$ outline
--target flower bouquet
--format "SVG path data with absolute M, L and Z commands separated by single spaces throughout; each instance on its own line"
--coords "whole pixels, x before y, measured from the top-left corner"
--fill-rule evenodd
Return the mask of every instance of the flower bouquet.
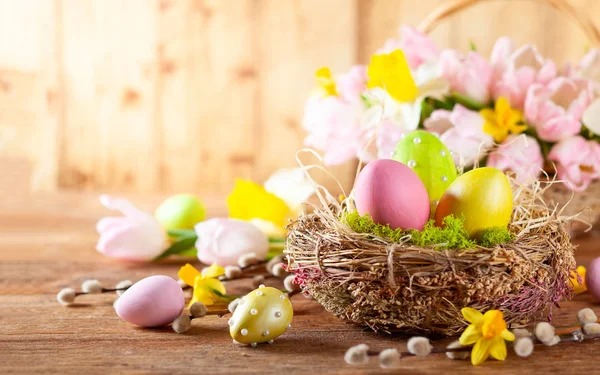
M 440 48 L 423 32 L 407 26 L 400 28 L 401 38 L 389 40 L 371 59 L 367 66 L 353 66 L 348 73 L 334 76 L 328 68 L 321 68 L 316 73 L 318 88 L 306 103 L 303 125 L 308 132 L 306 144 L 324 152 L 324 163 L 330 165 L 339 164 L 356 157 L 366 162 L 383 158 L 390 158 L 397 143 L 406 134 L 416 129 L 423 129 L 437 134 L 452 154 L 457 168 L 462 171 L 479 166 L 493 167 L 511 174 L 518 183 L 530 183 L 540 179 L 557 179 L 563 183 L 551 185 L 544 193 L 547 201 L 562 204 L 571 201 L 564 215 L 574 215 L 588 207 L 600 214 L 600 49 L 590 49 L 579 62 L 560 67 L 553 61 L 541 55 L 534 45 L 516 46 L 510 38 L 502 37 L 496 41 L 490 57 L 481 55 L 474 44 L 468 52 Z M 432 13 L 418 29 L 429 31 L 443 18 L 479 1 L 462 0 L 448 3 Z M 584 15 L 578 13 L 565 2 L 544 1 L 550 5 L 575 17 L 594 43 L 600 45 L 600 33 Z M 595 221 L 597 215 L 592 215 L 590 222 Z

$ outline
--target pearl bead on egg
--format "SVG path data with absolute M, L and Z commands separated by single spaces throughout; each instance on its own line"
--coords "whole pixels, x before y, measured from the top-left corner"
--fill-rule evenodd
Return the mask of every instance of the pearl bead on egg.
M 416 136 L 413 140 L 414 143 L 416 144 L 420 144 L 422 142 L 421 138 L 417 137 Z
M 439 154 L 441 155 L 439 156 L 445 157 L 447 154 L 445 150 L 441 150 Z
M 447 176 L 441 176 L 441 181 L 443 182 L 447 182 L 448 178 Z
M 415 168 L 417 164 L 415 160 L 409 160 L 407 164 L 408 167 L 411 168 Z

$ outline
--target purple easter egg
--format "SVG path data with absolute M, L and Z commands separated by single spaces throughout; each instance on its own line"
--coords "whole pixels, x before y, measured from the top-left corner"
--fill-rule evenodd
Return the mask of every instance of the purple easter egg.
M 184 307 L 185 301 L 184 295 L 181 286 L 172 278 L 160 275 L 145 278 L 136 283 L 123 293 L 116 302 L 115 309 L 118 316 L 125 321 L 137 325 L 145 327 L 157 327 L 166 325 L 174 321 L 181 313 Z
M 586 278 L 585 283 L 589 292 L 596 300 L 600 301 L 600 257 L 594 259 L 587 268 L 586 273 Z
M 388 224 L 392 228 L 413 229 L 422 230 L 430 215 L 430 201 L 425 186 L 417 175 L 412 169 L 401 163 L 390 159 L 381 159 L 370 162 L 360 173 L 355 183 L 354 190 L 354 197 L 358 213 L 362 215 L 369 214 L 375 223 L 382 224 Z

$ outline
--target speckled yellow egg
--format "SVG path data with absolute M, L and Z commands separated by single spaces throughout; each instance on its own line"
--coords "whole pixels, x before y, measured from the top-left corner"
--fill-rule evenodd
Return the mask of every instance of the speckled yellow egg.
M 435 224 L 441 227 L 444 217 L 452 215 L 458 218 L 464 218 L 464 227 L 471 238 L 477 238 L 484 229 L 495 227 L 506 227 L 510 222 L 513 206 L 512 190 L 508 179 L 501 170 L 489 167 L 475 169 L 459 176 L 448 188 L 442 196 L 438 204 L 435 216 Z
M 261 286 L 257 289 L 252 291 L 242 298 L 229 321 L 231 337 L 238 343 L 254 345 L 267 342 L 272 343 L 273 340 L 283 334 L 290 325 L 293 317 L 293 307 L 287 295 L 278 289 L 270 287 Z

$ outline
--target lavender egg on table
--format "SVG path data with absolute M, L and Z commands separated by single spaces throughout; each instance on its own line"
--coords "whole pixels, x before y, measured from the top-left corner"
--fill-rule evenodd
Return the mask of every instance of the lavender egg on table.
M 115 309 L 118 316 L 125 321 L 137 325 L 145 327 L 157 327 L 166 325 L 173 322 L 181 313 L 184 307 L 185 301 L 184 295 L 180 285 L 172 278 L 167 276 L 158 275 L 145 278 L 136 283 L 128 289 L 120 296 L 115 305 Z
M 594 259 L 588 266 L 586 271 L 585 284 L 589 293 L 593 296 L 595 300 L 600 301 L 600 257 Z
M 405 165 L 397 161 L 388 159 L 381 159 L 370 162 L 360 173 L 356 180 L 354 187 L 354 197 L 357 210 L 360 215 L 369 214 L 375 223 L 382 224 L 388 224 L 393 229 L 397 228 L 422 230 L 430 215 L 430 202 L 425 186 L 415 172 Z

